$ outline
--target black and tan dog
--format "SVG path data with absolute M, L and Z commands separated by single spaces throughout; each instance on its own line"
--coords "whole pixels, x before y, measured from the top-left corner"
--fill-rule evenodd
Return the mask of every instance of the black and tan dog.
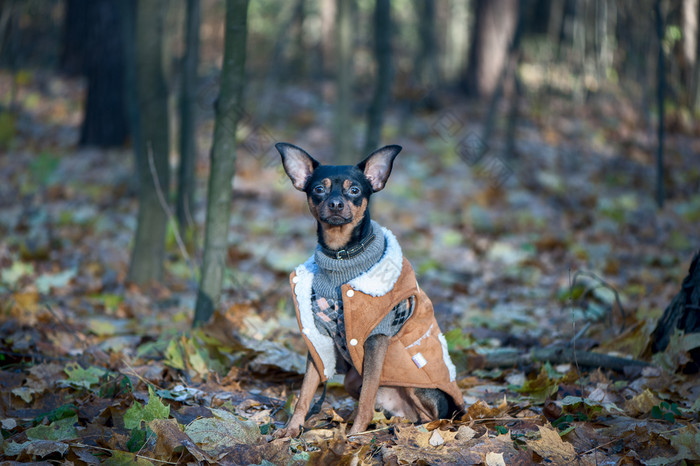
M 418 286 L 412 269 L 393 234 L 370 219 L 369 202 L 372 194 L 384 188 L 401 147 L 393 145 L 380 148 L 355 166 L 329 166 L 320 164 L 300 147 L 280 142 L 276 147 L 281 154 L 284 168 L 295 188 L 306 193 L 309 207 L 317 222 L 318 244 L 315 254 L 292 274 L 291 281 L 298 322 L 309 351 L 306 373 L 294 412 L 286 428 L 276 432 L 277 437 L 298 435 L 319 384 L 337 373 L 344 373 L 346 390 L 359 401 L 350 435 L 365 431 L 372 420 L 375 406 L 392 415 L 401 416 L 416 422 L 452 417 L 463 409 L 463 399 L 455 380 L 455 369 L 447 351 L 447 345 L 435 319 L 431 302 Z

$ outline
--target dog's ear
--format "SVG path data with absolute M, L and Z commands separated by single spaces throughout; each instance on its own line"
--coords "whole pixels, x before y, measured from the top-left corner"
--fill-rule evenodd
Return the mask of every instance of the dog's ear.
M 369 181 L 374 192 L 377 192 L 384 188 L 392 169 L 394 159 L 403 148 L 397 145 L 387 145 L 373 152 L 364 160 L 356 165 L 364 174 Z
M 303 191 L 308 180 L 315 168 L 319 166 L 319 162 L 314 159 L 304 150 L 294 145 L 287 143 L 277 143 L 275 146 L 282 158 L 283 166 L 286 172 L 296 189 Z

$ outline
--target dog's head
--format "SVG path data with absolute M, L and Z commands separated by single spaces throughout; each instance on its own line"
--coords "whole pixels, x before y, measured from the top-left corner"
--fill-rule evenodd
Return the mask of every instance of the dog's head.
M 352 231 L 362 223 L 365 218 L 369 218 L 368 207 L 370 196 L 384 188 L 392 169 L 394 159 L 403 148 L 396 145 L 385 146 L 375 151 L 356 165 L 322 165 L 301 148 L 287 143 L 279 143 L 275 146 L 280 153 L 284 168 L 295 188 L 306 193 L 310 211 L 318 222 L 320 227 L 326 234 L 327 246 L 333 249 L 340 249 L 350 241 Z

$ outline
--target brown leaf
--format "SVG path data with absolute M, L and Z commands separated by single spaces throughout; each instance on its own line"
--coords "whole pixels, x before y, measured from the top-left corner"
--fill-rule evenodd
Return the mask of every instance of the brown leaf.
M 537 440 L 526 440 L 528 447 L 537 453 L 543 458 L 557 464 L 564 464 L 568 462 L 573 461 L 576 456 L 576 452 L 571 444 L 563 441 L 556 430 L 549 427 L 538 426 L 541 438 Z
M 157 419 L 150 422 L 149 426 L 157 436 L 157 440 L 155 450 L 156 457 L 160 459 L 169 460 L 175 449 L 181 446 L 186 448 L 199 462 L 209 461 L 213 462 L 216 460 L 200 448 L 183 432 L 179 428 L 177 421 L 174 419 Z
M 470 420 L 490 418 L 497 418 L 508 412 L 508 405 L 505 396 L 499 406 L 495 408 L 491 408 L 487 403 L 482 400 L 480 400 L 467 408 L 467 412 L 462 418 L 462 420 Z

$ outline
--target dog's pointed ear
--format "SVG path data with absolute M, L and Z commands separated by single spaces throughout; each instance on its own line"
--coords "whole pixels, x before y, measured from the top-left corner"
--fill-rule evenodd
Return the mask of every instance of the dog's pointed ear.
M 283 166 L 286 172 L 296 189 L 303 191 L 309 178 L 313 172 L 320 164 L 305 151 L 297 146 L 287 143 L 278 143 L 274 145 L 282 157 Z
M 384 188 L 392 169 L 394 159 L 403 148 L 397 145 L 387 145 L 373 152 L 364 160 L 356 165 L 364 174 L 369 181 L 374 192 L 377 192 Z

